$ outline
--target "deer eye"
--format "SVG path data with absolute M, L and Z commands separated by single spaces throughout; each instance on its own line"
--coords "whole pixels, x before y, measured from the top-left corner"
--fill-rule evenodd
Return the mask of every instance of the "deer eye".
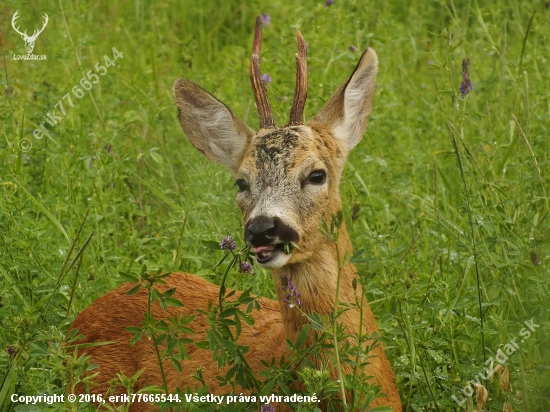
M 322 170 L 316 170 L 312 172 L 311 172 L 308 178 L 308 182 L 313 184 L 318 185 L 325 183 L 326 179 L 326 171 Z
M 241 192 L 248 190 L 248 185 L 244 179 L 237 179 L 234 185 L 237 186 L 238 186 L 238 191 Z

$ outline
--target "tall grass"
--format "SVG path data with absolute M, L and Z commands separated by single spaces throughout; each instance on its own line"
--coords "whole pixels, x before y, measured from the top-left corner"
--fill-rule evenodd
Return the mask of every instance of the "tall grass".
M 355 247 L 368 249 L 368 262 L 358 267 L 396 375 L 405 411 L 463 410 L 453 398 L 464 399 L 463 388 L 483 370 L 486 361 L 517 336 L 531 318 L 539 327 L 507 357 L 511 389 L 501 373 L 485 383 L 490 397 L 486 407 L 496 411 L 510 404 L 514 410 L 545 411 L 550 409 L 549 285 L 549 179 L 550 75 L 550 11 L 546 1 L 422 1 L 418 2 L 337 0 L 329 7 L 321 1 L 236 2 L 232 1 L 9 1 L 0 3 L 3 96 L 0 102 L 0 343 L 0 400 L 3 410 L 31 410 L 8 400 L 13 393 L 28 395 L 63 393 L 69 379 L 64 372 L 62 347 L 67 329 L 74 317 L 100 296 L 123 282 L 120 273 L 136 272 L 144 264 L 151 270 L 192 272 L 219 283 L 227 266 L 212 267 L 221 256 L 203 245 L 231 233 L 242 246 L 242 227 L 229 172 L 209 162 L 189 144 L 178 126 L 170 85 L 179 77 L 189 77 L 217 96 L 253 127 L 258 126 L 247 70 L 255 15 L 269 13 L 272 24 L 265 28 L 261 70 L 274 78 L 268 89 L 277 122 L 286 123 L 294 87 L 295 32 L 299 28 L 309 44 L 309 97 L 305 117 L 312 117 L 353 68 L 360 55 L 349 48 L 374 47 L 380 59 L 377 95 L 367 134 L 351 155 L 341 180 L 345 215 L 350 217 L 354 202 L 362 206 L 357 221 L 348 223 Z M 50 22 L 37 40 L 34 53 L 48 55 L 44 61 L 14 60 L 13 55 L 25 53 L 22 39 L 9 25 L 17 9 L 21 30 L 39 27 L 45 12 Z M 113 59 L 113 47 L 123 54 L 82 98 L 73 97 L 74 108 L 63 99 L 105 55 Z M 270 275 L 257 267 L 253 276 L 230 276 L 225 285 L 241 289 L 251 287 L 255 295 L 276 296 Z M 61 99 L 67 114 L 40 140 L 32 133 Z M 464 99 L 460 94 L 462 60 L 468 58 L 473 90 Z

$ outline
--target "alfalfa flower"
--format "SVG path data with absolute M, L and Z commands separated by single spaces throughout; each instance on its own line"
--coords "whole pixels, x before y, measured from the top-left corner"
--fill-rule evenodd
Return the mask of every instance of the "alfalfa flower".
M 6 351 L 7 353 L 10 358 L 14 358 L 17 353 L 17 349 L 13 346 L 12 345 L 8 345 L 6 348 Z
M 246 261 L 243 261 L 241 264 L 239 271 L 242 273 L 247 273 L 252 274 L 252 267 L 250 263 Z
M 263 83 L 266 85 L 272 82 L 273 81 L 270 75 L 266 73 L 264 74 L 263 74 L 261 78 Z
M 235 249 L 236 249 L 236 244 L 231 235 L 226 236 L 228 237 L 223 237 L 221 243 L 219 244 L 220 248 L 225 250 L 232 251 Z
M 275 412 L 273 405 L 269 404 L 263 404 L 261 407 L 261 408 L 260 412 Z
M 462 62 L 462 68 L 461 72 L 463 79 L 460 86 L 459 91 L 463 99 L 472 91 L 473 87 L 473 85 L 470 78 L 469 65 L 469 59 L 465 58 L 464 58 Z
M 334 0 L 328 0 L 325 2 L 325 6 L 327 6 L 327 7 L 332 5 L 334 2 Z
M 286 273 L 281 274 L 281 285 L 283 292 L 287 293 L 286 297 L 282 300 L 287 304 L 290 309 L 296 306 L 300 308 L 302 307 L 302 302 L 300 298 L 301 296 L 299 292 L 297 291 L 295 286 Z
M 271 24 L 271 18 L 269 14 L 265 13 L 260 16 L 262 24 L 262 25 L 267 26 Z

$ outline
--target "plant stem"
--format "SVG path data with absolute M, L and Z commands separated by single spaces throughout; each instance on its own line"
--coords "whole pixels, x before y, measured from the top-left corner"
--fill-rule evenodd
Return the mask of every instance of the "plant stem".
M 359 327 L 357 340 L 358 346 L 359 344 L 361 349 L 362 347 L 362 338 L 363 316 L 363 310 L 364 298 L 365 294 L 361 286 L 361 297 L 359 305 L 358 305 L 360 312 Z M 359 352 L 356 357 L 356 364 L 354 368 L 353 374 L 354 384 L 356 381 L 357 377 L 357 373 L 359 361 Z
M 336 289 L 335 300 L 332 325 L 333 333 L 333 337 L 334 347 L 336 359 L 336 363 L 339 379 L 340 388 L 343 402 L 345 408 L 347 408 L 347 403 L 345 393 L 345 389 L 343 380 L 343 376 L 339 354 L 339 350 L 337 336 L 337 325 L 336 321 L 338 313 L 339 301 L 340 284 L 341 280 L 341 274 L 342 268 L 340 262 L 340 255 L 337 238 L 338 240 L 339 231 L 339 230 L 338 230 L 336 238 L 334 242 L 335 244 L 338 268 L 338 272 Z
M 463 185 L 468 208 L 468 212 L 471 240 L 473 251 L 476 274 L 478 297 L 478 302 L 480 321 L 481 333 L 482 349 L 485 363 L 487 359 L 484 337 L 484 321 L 482 307 L 482 298 L 480 278 L 477 255 L 477 247 L 475 239 L 474 225 L 472 213 L 472 208 L 469 193 L 469 189 L 465 177 L 462 161 L 455 136 L 457 132 L 452 123 L 448 122 L 448 126 L 458 164 Z
M 154 344 L 157 357 L 162 378 L 165 392 L 167 394 L 169 393 L 165 374 L 162 361 L 159 350 L 158 346 Z M 147 288 L 148 292 L 147 309 L 147 321 L 150 322 L 153 318 L 151 312 L 152 299 L 152 295 L 151 291 L 154 286 L 152 282 L 150 282 Z M 156 337 L 154 332 L 152 332 L 152 338 L 154 343 L 156 341 Z M 169 409 L 172 411 L 172 408 Z
M 220 290 L 218 298 L 218 304 L 220 312 L 222 311 L 223 301 L 223 297 L 225 293 L 225 284 L 226 278 L 229 272 L 236 262 L 237 258 L 238 257 L 234 255 L 233 259 L 228 266 L 225 271 L 222 277 L 222 279 L 220 285 Z
M 228 326 L 225 326 L 225 329 L 231 340 L 236 345 L 236 349 L 241 359 L 245 366 L 250 370 L 250 374 L 259 393 L 261 389 L 261 382 L 257 380 L 251 367 L 248 361 L 245 357 L 238 345 L 237 340 L 233 335 L 231 331 Z M 235 264 L 237 262 L 238 256 L 234 254 L 233 258 L 224 272 L 220 286 L 218 299 L 219 303 L 218 309 L 220 314 L 223 310 L 223 303 L 225 291 L 225 284 L 226 278 L 230 270 Z M 245 253 L 248 253 L 248 249 L 249 248 L 245 249 Z

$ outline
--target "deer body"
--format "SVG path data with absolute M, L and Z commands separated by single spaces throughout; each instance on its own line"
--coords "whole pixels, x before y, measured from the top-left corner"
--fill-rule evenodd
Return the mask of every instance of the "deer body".
M 331 222 L 332 217 L 341 207 L 338 185 L 348 152 L 359 142 L 366 129 L 368 115 L 371 111 L 377 71 L 377 56 L 371 48 L 365 51 L 352 75 L 335 93 L 316 116 L 306 124 L 301 121 L 307 90 L 307 73 L 305 67 L 306 44 L 299 33 L 297 88 L 288 127 L 276 127 L 260 77 L 259 60 L 261 25 L 258 19 L 251 63 L 251 79 L 260 116 L 260 131 L 254 132 L 222 103 L 191 81 L 182 78 L 175 83 L 174 96 L 183 130 L 195 147 L 209 158 L 230 168 L 235 175 L 238 188 L 237 202 L 243 214 L 246 241 L 255 254 L 258 265 L 272 270 L 277 290 L 278 302 L 260 298 L 261 310 L 253 312 L 255 322 L 253 326 L 244 325 L 239 344 L 251 347 L 246 357 L 255 374 L 264 369 L 261 362 L 279 358 L 287 352 L 285 339 L 295 340 L 307 321 L 296 307 L 289 307 L 287 293 L 283 291 L 282 279 L 289 279 L 301 294 L 302 312 L 328 315 L 334 312 L 339 266 L 338 257 L 351 256 L 351 243 L 343 226 L 336 243 L 327 239 L 320 231 L 323 222 Z M 147 306 L 147 295 L 144 290 L 133 296 L 125 296 L 133 285 L 124 285 L 97 300 L 76 319 L 72 327 L 86 336 L 85 342 L 116 341 L 114 345 L 86 348 L 87 352 L 98 365 L 100 374 L 95 380 L 100 385 L 92 391 L 104 393 L 108 388 L 108 382 L 121 369 L 128 377 L 146 367 L 138 382 L 138 389 L 146 383 L 160 385 L 162 381 L 153 344 L 143 339 L 133 346 L 128 346 L 131 336 L 124 327 L 140 324 Z M 191 315 L 217 301 L 219 288 L 193 275 L 176 273 L 168 277 L 166 289 L 176 286 L 176 297 L 184 303 L 184 308 L 171 308 L 166 312 L 155 305 L 153 312 L 157 319 L 179 313 Z M 183 363 L 183 373 L 179 373 L 168 364 L 164 367 L 169 389 L 192 387 L 197 383 L 191 376 L 200 365 L 204 367 L 203 375 L 211 394 L 224 394 L 228 389 L 218 387 L 216 365 L 210 352 L 188 344 L 187 350 L 192 359 Z M 398 411 L 402 410 L 393 372 L 384 352 L 383 345 L 379 345 L 370 353 L 376 355 L 364 370 L 388 397 L 375 399 L 371 406 L 387 405 Z M 344 312 L 338 319 L 350 333 L 358 333 L 361 317 L 363 326 L 362 335 L 378 331 L 376 321 L 368 305 L 365 301 L 362 315 L 357 307 Z M 363 295 L 353 265 L 347 263 L 341 270 L 339 300 L 341 304 L 354 304 Z M 193 341 L 204 340 L 209 326 L 205 316 L 199 314 L 189 326 L 194 330 Z M 149 404 L 134 404 L 133 410 L 148 410 Z M 298 246 L 290 253 L 283 247 L 290 242 Z M 277 411 L 288 411 L 287 405 L 279 405 Z

